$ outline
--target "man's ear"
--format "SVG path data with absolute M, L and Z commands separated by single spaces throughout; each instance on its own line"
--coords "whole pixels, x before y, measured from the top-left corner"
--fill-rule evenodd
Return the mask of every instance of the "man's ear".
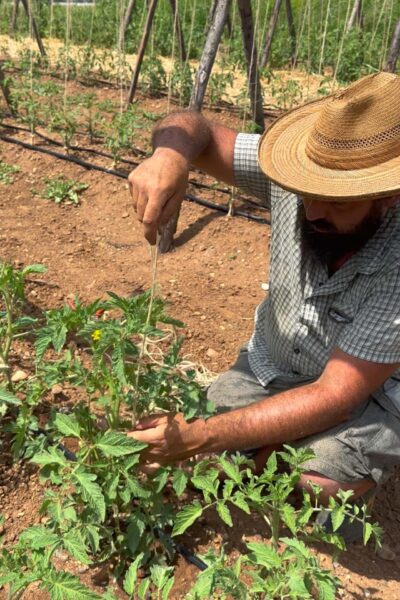
M 384 204 L 385 207 L 388 208 L 388 209 L 393 207 L 397 205 L 396 204 L 400 202 L 400 196 L 396 195 L 398 196 L 393 196 L 386 198 L 383 200 Z

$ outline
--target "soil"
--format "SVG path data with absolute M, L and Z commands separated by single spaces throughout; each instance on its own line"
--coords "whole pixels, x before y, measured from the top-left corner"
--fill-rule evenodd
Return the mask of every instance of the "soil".
M 109 175 L 99 173 L 6 143 L 0 142 L 1 159 L 20 168 L 12 185 L 0 185 L 1 259 L 19 266 L 41 262 L 49 268 L 44 275 L 32 276 L 27 288 L 27 302 L 31 310 L 61 306 L 66 299 L 77 294 L 86 302 L 103 295 L 110 290 L 126 296 L 150 285 L 150 253 L 131 205 L 126 182 Z M 186 323 L 184 355 L 210 372 L 218 373 L 228 368 L 241 344 L 248 340 L 252 330 L 254 309 L 266 294 L 261 286 L 268 281 L 268 259 L 269 227 L 235 216 L 231 216 L 184 201 L 173 251 L 159 257 L 158 278 L 159 293 L 169 300 L 169 313 Z M 344 586 L 339 595 L 345 599 L 399 600 L 400 594 L 400 471 L 396 471 L 390 480 L 379 493 L 375 503 L 374 516 L 385 529 L 386 560 L 377 556 L 372 548 L 353 543 L 334 565 L 325 548 L 316 549 L 323 562 L 332 567 Z M 25 463 L 13 465 L 9 454 L 4 451 L 0 457 L 0 512 L 5 516 L 4 537 L 6 544 L 12 544 L 22 529 L 41 520 L 38 510 L 43 492 L 34 467 Z M 204 553 L 210 545 L 217 548 L 226 542 L 232 558 L 241 547 L 243 535 L 249 539 L 259 538 L 263 529 L 259 523 L 237 513 L 233 531 L 226 527 L 211 514 L 193 528 L 184 543 L 196 553 Z M 44 189 L 44 178 L 60 174 L 89 184 L 80 206 L 57 205 L 33 192 Z M 95 569 L 83 569 L 60 554 L 57 558 L 59 566 L 79 574 L 84 582 L 100 593 L 108 575 Z M 179 557 L 172 599 L 184 598 L 198 570 Z M 20 342 L 13 357 L 13 369 L 29 369 L 30 347 Z M 140 107 L 155 114 L 166 113 L 165 100 L 140 98 Z M 226 203 L 228 197 L 217 191 L 192 188 L 190 192 L 214 202 Z M 222 111 L 212 117 L 239 129 L 239 118 L 232 113 Z M 46 600 L 48 595 L 34 587 L 25 593 L 23 599 Z M 137 146 L 147 149 L 149 130 L 138 133 Z M 268 217 L 266 213 L 255 210 L 241 202 L 246 210 Z M 116 96 L 117 92 L 103 89 L 103 97 Z M 30 135 L 20 133 L 13 136 L 30 142 Z M 198 181 L 207 182 L 205 175 L 192 173 Z M 110 167 L 110 161 L 96 158 L 97 163 Z M 0 599 L 6 599 L 6 591 L 0 591 Z

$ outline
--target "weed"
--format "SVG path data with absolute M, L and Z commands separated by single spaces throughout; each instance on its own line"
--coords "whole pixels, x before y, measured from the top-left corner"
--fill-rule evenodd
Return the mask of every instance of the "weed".
M 12 184 L 14 181 L 13 175 L 20 171 L 20 168 L 16 165 L 11 165 L 7 163 L 0 159 L 0 182 L 6 185 Z
M 82 182 L 78 182 L 72 179 L 66 179 L 62 175 L 51 178 L 45 178 L 46 187 L 41 198 L 53 200 L 57 204 L 65 203 L 70 204 L 79 205 L 80 201 L 80 193 L 88 188 L 88 184 Z

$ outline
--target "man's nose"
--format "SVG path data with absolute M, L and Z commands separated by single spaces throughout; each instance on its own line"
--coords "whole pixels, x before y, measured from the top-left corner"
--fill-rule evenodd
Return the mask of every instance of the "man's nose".
M 306 217 L 308 221 L 316 221 L 322 219 L 326 219 L 328 214 L 329 203 L 316 200 L 308 200 L 304 199 L 303 202 Z

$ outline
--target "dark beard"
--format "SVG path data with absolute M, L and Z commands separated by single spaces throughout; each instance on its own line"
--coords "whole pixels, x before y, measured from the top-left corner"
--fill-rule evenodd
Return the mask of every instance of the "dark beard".
M 382 208 L 378 201 L 363 221 L 351 231 L 346 233 L 339 233 L 334 226 L 324 219 L 320 219 L 311 223 L 306 218 L 304 209 L 302 205 L 299 208 L 299 225 L 303 247 L 309 250 L 324 264 L 329 266 L 342 257 L 349 253 L 355 253 L 359 251 L 377 231 L 382 222 Z M 325 230 L 323 232 L 315 231 L 313 225 Z

